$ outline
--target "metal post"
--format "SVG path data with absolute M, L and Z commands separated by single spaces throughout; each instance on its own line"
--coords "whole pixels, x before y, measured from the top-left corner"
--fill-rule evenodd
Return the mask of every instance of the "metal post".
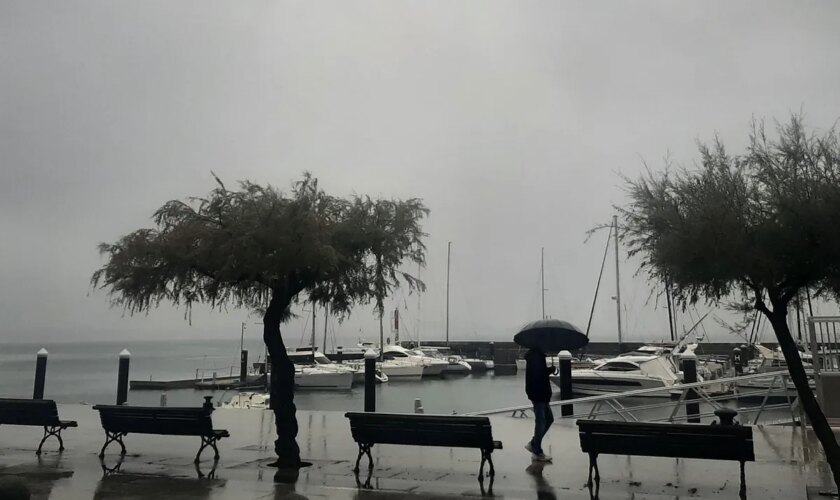
M 371 349 L 369 349 L 364 353 L 365 367 L 365 388 L 364 411 L 367 412 L 375 412 L 375 374 L 377 353 Z
M 343 362 L 343 349 L 342 345 L 337 347 L 337 352 L 336 359 L 337 363 L 342 364 Z
M 739 375 L 743 374 L 743 362 L 741 348 L 737 347 L 733 349 L 733 364 L 736 374 Z
M 571 368 L 572 356 L 569 351 L 561 351 L 558 355 L 559 372 L 560 382 L 560 400 L 568 400 L 572 399 L 572 383 Z M 561 416 L 570 416 L 574 413 L 572 404 L 565 404 L 561 406 Z
M 121 406 L 127 402 L 129 375 L 130 353 L 127 349 L 123 349 L 119 355 L 119 359 L 118 382 L 116 404 Z
M 161 393 L 160 398 L 160 406 L 162 407 L 166 407 L 167 405 L 167 394 L 165 391 Z
M 33 394 L 33 399 L 39 400 L 43 398 L 44 392 L 48 352 L 45 348 L 41 348 L 36 355 L 36 366 L 34 387 Z
M 414 413 L 417 414 L 423 414 L 424 410 L 421 399 L 417 398 L 414 402 Z
M 681 359 L 683 371 L 683 381 L 687 384 L 697 382 L 697 371 L 696 367 L 697 357 L 693 352 L 688 352 L 682 355 Z M 687 389 L 686 402 L 686 409 L 687 421 L 690 423 L 700 423 L 699 413 L 700 415 L 699 403 L 694 401 L 698 400 L 699 396 L 693 388 Z
M 240 356 L 240 382 L 244 384 L 247 378 L 248 354 L 248 350 L 242 349 Z

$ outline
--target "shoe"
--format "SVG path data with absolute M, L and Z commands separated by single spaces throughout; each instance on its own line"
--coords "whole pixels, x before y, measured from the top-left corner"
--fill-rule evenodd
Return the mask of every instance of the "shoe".
M 553 459 L 552 458 L 552 457 L 543 453 L 539 453 L 534 455 L 533 460 L 539 462 L 551 463 Z

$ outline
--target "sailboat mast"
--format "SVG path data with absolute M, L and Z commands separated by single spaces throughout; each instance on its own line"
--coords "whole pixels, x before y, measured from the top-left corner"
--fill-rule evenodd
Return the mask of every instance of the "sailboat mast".
M 451 240 L 447 247 L 447 269 L 446 302 L 446 340 L 447 346 L 449 343 L 449 314 L 450 292 L 450 273 L 451 251 Z
M 418 289 L 417 306 L 417 346 L 419 349 L 420 345 L 421 320 L 421 298 L 422 292 Z M 420 275 L 421 267 L 420 263 L 418 263 L 418 268 L 417 277 L 419 281 Z
M 671 293 L 670 288 L 670 282 L 666 280 L 666 300 L 668 312 L 669 324 L 670 338 L 673 343 L 676 340 L 675 335 L 675 322 L 673 310 Z
M 315 326 L 316 312 L 315 305 L 313 302 L 312 307 L 312 319 L 311 346 L 313 354 L 313 360 L 314 358 L 314 352 L 316 348 L 315 338 Z
M 542 319 L 546 319 L 545 312 L 545 294 L 544 271 L 544 246 L 541 250 L 541 301 L 542 315 Z
M 622 333 L 621 310 L 620 283 L 619 264 L 619 239 L 617 215 L 613 215 L 613 220 L 615 243 L 615 260 L 616 282 L 616 300 L 617 322 L 619 352 L 623 352 Z
M 329 304 L 325 304 L 325 321 L 324 325 L 323 348 L 323 352 L 326 353 L 327 349 L 327 334 L 328 326 L 329 308 Z

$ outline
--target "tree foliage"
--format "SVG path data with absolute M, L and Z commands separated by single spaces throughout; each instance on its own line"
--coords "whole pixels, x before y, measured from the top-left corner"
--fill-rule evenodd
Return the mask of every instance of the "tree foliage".
M 206 303 L 219 308 L 227 306 L 264 310 L 274 293 L 282 289 L 295 299 L 302 291 L 309 300 L 329 305 L 334 314 L 347 315 L 354 304 L 377 299 L 402 282 L 412 289 L 424 287 L 422 282 L 399 268 L 407 260 L 422 264 L 425 257 L 421 222 L 428 212 L 421 200 L 373 200 L 368 197 L 354 196 L 347 199 L 328 195 L 319 187 L 316 179 L 306 174 L 287 195 L 275 188 L 244 181 L 238 190 L 230 190 L 216 177 L 217 185 L 206 197 L 169 201 L 154 213 L 155 228 L 139 229 L 110 244 L 102 243 L 99 250 L 108 260 L 92 277 L 92 285 L 109 290 L 112 304 L 133 313 L 150 310 L 164 301 L 189 308 L 193 303 Z
M 736 307 L 745 313 L 750 306 L 768 317 L 783 353 L 801 405 L 824 450 L 836 484 L 840 486 L 840 447 L 813 393 L 804 366 L 786 321 L 789 304 L 803 290 L 814 290 L 816 296 L 840 297 L 840 224 L 836 223 L 840 208 L 840 137 L 834 127 L 821 134 L 807 131 L 801 115 L 794 115 L 786 124 L 777 124 L 775 137 L 769 137 L 762 122 L 753 122 L 745 152 L 731 155 L 717 137 L 711 144 L 699 143 L 700 162 L 693 170 L 666 165 L 664 172 L 649 171 L 638 180 L 626 180 L 631 203 L 620 211 L 624 220 L 625 239 L 631 254 L 639 254 L 649 278 L 659 283 L 668 283 L 677 302 L 684 306 L 702 299 L 715 304 L 734 298 Z
M 642 178 L 626 181 L 631 203 L 622 209 L 624 237 L 631 254 L 641 254 L 643 268 L 654 281 L 673 283 L 675 298 L 684 304 L 706 299 L 714 302 L 735 297 L 755 303 L 765 297 L 780 305 L 786 304 L 804 287 L 812 288 L 818 294 L 840 294 L 840 226 L 836 222 L 836 214 L 840 213 L 840 137 L 834 127 L 821 135 L 807 132 L 801 116 L 793 115 L 789 122 L 776 126 L 777 138 L 768 137 L 763 122 L 753 122 L 746 151 L 741 154 L 730 154 L 718 137 L 711 144 L 699 143 L 699 164 L 694 168 L 679 168 L 669 163 L 662 172 L 648 171 Z

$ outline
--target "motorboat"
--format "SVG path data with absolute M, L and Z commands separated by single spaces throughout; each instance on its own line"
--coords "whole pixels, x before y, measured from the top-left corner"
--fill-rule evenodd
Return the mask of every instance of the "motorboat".
M 789 377 L 784 377 L 784 385 L 781 378 L 773 375 L 778 372 L 787 372 L 788 366 L 783 354 L 779 348 L 772 350 L 759 344 L 754 345 L 757 356 L 748 362 L 745 374 L 767 373 L 767 377 L 754 378 L 746 380 L 739 380 L 736 384 L 736 392 L 740 398 L 762 398 L 767 397 L 775 399 L 779 398 L 792 399 L 798 397 L 797 390 Z M 811 369 L 813 365 L 813 358 L 811 354 L 800 350 L 799 354 L 806 369 Z M 809 377 L 809 387 L 815 391 L 815 381 Z
M 487 360 L 475 358 L 466 358 L 462 360 L 470 365 L 471 369 L 473 373 L 480 373 L 489 371 L 494 369 L 495 365 L 493 360 Z
M 256 392 L 239 392 L 232 397 L 228 402 L 222 404 L 221 408 L 244 409 L 270 409 L 270 398 L 269 394 Z
M 680 378 L 673 366 L 664 356 L 650 355 L 626 355 L 607 360 L 591 369 L 578 369 L 572 371 L 572 388 L 574 393 L 584 395 L 595 395 L 617 393 L 634 390 L 660 388 L 665 389 L 679 382 Z M 648 396 L 665 397 L 670 397 L 669 392 L 664 390 Z M 560 382 L 558 375 L 551 375 L 551 380 L 559 387 Z
M 419 352 L 431 359 L 446 363 L 442 370 L 443 374 L 467 374 L 471 372 L 472 368 L 461 356 L 445 352 L 446 348 L 422 347 L 415 350 L 415 352 Z
M 384 348 L 383 359 L 388 360 L 410 362 L 416 363 L 422 365 L 422 376 L 429 377 L 440 376 L 449 364 L 444 360 L 428 356 L 423 351 L 416 349 L 414 351 L 398 345 L 386 345 Z
M 314 367 L 322 370 L 331 371 L 338 373 L 343 373 L 348 372 L 353 374 L 353 384 L 363 384 L 365 379 L 364 366 L 356 363 L 337 363 L 332 361 L 323 353 L 315 349 L 307 348 L 293 350 L 287 349 L 287 354 L 294 364 L 301 367 Z M 377 368 L 375 375 L 377 383 L 387 383 L 388 377 Z
M 317 367 L 309 367 L 295 366 L 295 388 L 300 389 L 346 390 L 351 389 L 353 383 L 354 375 L 353 371 L 339 371 L 328 369 L 324 369 Z

